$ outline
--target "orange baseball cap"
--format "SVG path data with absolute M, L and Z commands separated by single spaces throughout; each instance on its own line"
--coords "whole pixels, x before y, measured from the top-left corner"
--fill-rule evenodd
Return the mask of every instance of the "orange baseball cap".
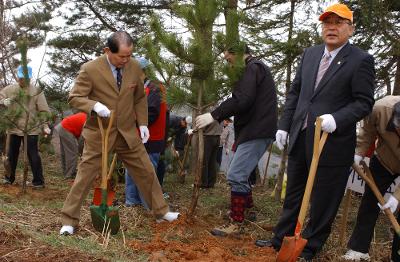
M 319 20 L 322 21 L 330 14 L 333 13 L 345 19 L 347 19 L 353 22 L 353 13 L 346 5 L 337 3 L 330 6 L 325 9 L 324 13 L 323 13 L 319 16 Z

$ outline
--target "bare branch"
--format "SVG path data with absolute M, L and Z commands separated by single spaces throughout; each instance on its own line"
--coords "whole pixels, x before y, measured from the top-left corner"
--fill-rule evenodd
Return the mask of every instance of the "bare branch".
M 94 8 L 91 2 L 92 1 L 84 0 L 83 1 L 94 14 L 102 23 L 105 26 L 109 29 L 114 32 L 118 30 L 106 21 L 102 15 Z

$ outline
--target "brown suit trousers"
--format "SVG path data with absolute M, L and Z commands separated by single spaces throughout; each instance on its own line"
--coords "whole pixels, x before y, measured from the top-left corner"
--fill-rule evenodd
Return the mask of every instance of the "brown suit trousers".
M 120 135 L 118 135 L 115 143 L 109 151 L 116 152 L 118 156 L 123 162 L 129 173 L 136 183 L 145 200 L 156 217 L 161 217 L 168 211 L 168 207 L 163 198 L 162 191 L 154 170 L 144 146 L 139 139 L 137 145 L 132 149 L 129 148 L 124 138 Z M 78 225 L 80 216 L 80 209 L 87 196 L 89 191 L 92 187 L 94 181 L 101 169 L 101 152 L 97 149 L 101 147 L 101 141 L 92 141 L 88 144 L 85 140 L 85 145 L 81 162 L 78 168 L 78 172 L 72 187 L 64 203 L 62 210 L 62 224 L 74 226 Z

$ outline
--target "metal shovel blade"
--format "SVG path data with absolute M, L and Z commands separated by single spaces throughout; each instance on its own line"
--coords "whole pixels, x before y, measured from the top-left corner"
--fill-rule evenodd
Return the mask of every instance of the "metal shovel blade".
M 299 234 L 298 236 L 288 236 L 284 237 L 281 247 L 278 253 L 276 261 L 279 262 L 295 262 L 300 255 L 305 246 L 307 242 L 307 240 L 302 238 Z
M 118 233 L 120 226 L 119 210 L 118 207 L 108 207 L 104 205 L 97 206 L 93 205 L 90 208 L 91 217 L 93 225 L 96 230 L 101 233 L 110 231 L 112 235 L 114 235 Z
M 112 206 L 107 206 L 106 199 L 107 194 L 107 190 L 102 190 L 103 200 L 99 206 L 93 205 L 90 206 L 90 211 L 91 215 L 92 223 L 95 229 L 99 232 L 103 233 L 107 233 L 110 231 L 113 236 L 118 233 L 120 227 L 119 208 Z

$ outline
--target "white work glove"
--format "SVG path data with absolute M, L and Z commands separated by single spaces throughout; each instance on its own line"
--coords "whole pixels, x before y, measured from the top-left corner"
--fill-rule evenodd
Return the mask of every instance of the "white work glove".
M 7 107 L 10 106 L 12 101 L 11 102 L 11 98 L 5 98 L 3 101 L 3 105 Z
M 284 147 L 288 141 L 288 132 L 287 132 L 283 130 L 278 130 L 276 133 L 275 137 L 276 141 L 276 144 L 279 149 L 282 150 L 284 149 Z
M 94 111 L 101 117 L 109 117 L 111 113 L 109 109 L 106 106 L 99 102 L 96 102 L 96 103 L 93 108 Z
M 43 132 L 44 130 L 45 135 L 50 135 L 51 131 L 52 130 L 48 127 L 44 127 Z
M 143 144 L 147 142 L 150 136 L 149 130 L 148 130 L 147 126 L 139 126 L 140 134 L 142 141 Z
M 385 205 L 381 206 L 378 202 L 378 206 L 379 206 L 381 210 L 385 210 L 385 209 L 389 208 L 392 213 L 394 213 L 397 209 L 399 201 L 392 195 L 390 193 L 390 196 L 388 200 Z
M 356 165 L 360 165 L 360 161 L 363 160 L 364 157 L 356 154 L 354 156 L 354 162 Z
M 187 131 L 188 135 L 192 135 L 193 133 L 193 129 L 188 129 L 188 133 Z
M 196 117 L 195 122 L 196 129 L 200 129 L 205 127 L 213 122 L 214 120 L 211 114 L 210 113 L 206 113 Z
M 336 130 L 336 124 L 335 120 L 331 114 L 325 114 L 320 116 L 320 118 L 322 118 L 322 121 L 321 126 L 322 130 L 328 133 L 332 133 L 333 132 Z

